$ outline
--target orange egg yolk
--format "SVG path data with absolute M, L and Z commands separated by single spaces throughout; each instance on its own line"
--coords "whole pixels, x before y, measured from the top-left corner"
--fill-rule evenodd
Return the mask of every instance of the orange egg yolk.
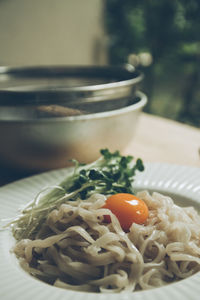
M 123 230 L 127 232 L 132 224 L 132 223 L 143 224 L 147 219 L 149 214 L 147 205 L 146 205 L 144 201 L 138 198 L 134 195 L 126 193 L 118 193 L 107 198 L 104 208 L 107 208 L 111 210 L 113 214 L 117 217 Z M 109 215 L 105 216 L 104 215 L 104 220 L 109 223 L 111 221 Z

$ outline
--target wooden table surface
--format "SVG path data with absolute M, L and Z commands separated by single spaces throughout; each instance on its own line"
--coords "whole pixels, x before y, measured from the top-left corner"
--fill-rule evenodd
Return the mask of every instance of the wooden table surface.
M 140 117 L 138 125 L 135 136 L 130 145 L 126 148 L 125 153 L 132 153 L 136 157 L 141 157 L 144 162 L 161 162 L 182 165 L 200 167 L 200 129 L 194 127 L 156 116 L 143 113 Z
M 124 154 L 130 154 L 136 157 L 140 157 L 145 162 L 160 162 L 191 166 L 200 167 L 200 129 L 196 128 L 156 116 L 142 113 L 139 119 L 139 121 L 135 135 L 133 139 L 124 151 Z M 18 173 L 18 171 L 5 169 L 0 167 L 0 186 L 25 177 L 31 175 L 30 173 Z

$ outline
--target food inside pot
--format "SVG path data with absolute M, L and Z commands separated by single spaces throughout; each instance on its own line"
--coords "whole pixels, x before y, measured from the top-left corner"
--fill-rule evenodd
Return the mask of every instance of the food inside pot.
M 136 97 L 132 99 L 117 99 L 106 101 L 91 102 L 62 105 L 55 104 L 49 105 L 25 106 L 5 106 L 1 107 L 0 112 L 0 120 L 27 120 L 31 119 L 54 118 L 59 118 L 71 116 L 78 116 L 86 114 L 90 114 L 120 109 L 124 107 L 132 105 L 140 100 L 140 97 Z

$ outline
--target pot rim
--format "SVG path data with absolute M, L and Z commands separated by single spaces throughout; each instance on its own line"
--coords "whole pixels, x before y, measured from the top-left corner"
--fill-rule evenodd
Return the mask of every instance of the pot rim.
M 104 79 L 104 83 L 96 84 L 87 84 L 83 86 L 79 85 L 70 87 L 64 87 L 43 85 L 43 87 L 37 85 L 17 86 L 0 88 L 0 105 L 6 106 L 15 105 L 30 105 L 55 104 L 55 98 L 57 103 L 69 103 L 70 101 L 77 102 L 84 102 L 88 99 L 96 101 L 101 97 L 104 101 L 113 98 L 122 98 L 131 94 L 132 89 L 144 78 L 143 73 L 128 64 L 123 66 L 111 66 L 107 65 L 103 66 L 55 66 L 11 67 L 0 67 L 0 84 L 1 82 L 1 75 L 5 82 L 16 78 L 24 80 L 31 79 L 49 79 L 53 78 L 58 80 L 62 78 L 70 77 L 80 79 L 89 78 L 91 81 L 95 79 Z M 109 81 L 105 83 L 105 79 Z

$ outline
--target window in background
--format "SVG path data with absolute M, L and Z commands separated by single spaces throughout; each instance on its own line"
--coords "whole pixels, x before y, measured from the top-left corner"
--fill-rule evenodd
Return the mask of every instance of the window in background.
M 128 57 L 132 52 L 136 55 L 143 53 L 148 53 L 147 57 L 152 58 L 152 64 L 145 68 L 144 64 L 140 66 L 145 74 L 143 90 L 148 94 L 149 102 L 146 111 L 152 113 L 200 127 L 200 25 L 200 0 L 177 0 L 171 1 L 165 0 L 161 1 L 157 0 L 148 1 L 144 0 L 105 0 L 105 27 L 107 32 L 109 44 L 108 43 L 109 61 L 112 64 L 119 64 L 127 62 Z M 137 58 L 134 62 L 138 63 Z

